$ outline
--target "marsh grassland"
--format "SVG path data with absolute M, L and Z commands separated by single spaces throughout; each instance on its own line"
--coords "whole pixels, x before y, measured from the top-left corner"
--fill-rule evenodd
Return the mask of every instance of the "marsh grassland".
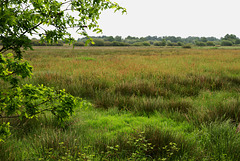
M 36 47 L 34 51 L 29 51 L 24 54 L 24 58 L 29 61 L 34 68 L 32 79 L 26 79 L 21 83 L 43 84 L 59 89 L 63 89 L 75 96 L 88 100 L 93 105 L 86 109 L 76 109 L 76 113 L 64 127 L 59 127 L 56 123 L 55 119 L 47 115 L 25 122 L 12 122 L 17 126 L 12 126 L 12 134 L 6 142 L 0 145 L 0 157 L 4 160 L 67 160 L 114 160 L 226 160 L 240 160 L 240 134 L 236 133 L 236 127 L 240 121 L 240 48 L 228 49 L 208 48 L 194 49 L 147 47 L 80 47 Z

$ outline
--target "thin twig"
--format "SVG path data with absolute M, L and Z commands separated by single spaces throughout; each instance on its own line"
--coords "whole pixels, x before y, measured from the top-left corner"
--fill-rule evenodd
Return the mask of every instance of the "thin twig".
M 9 119 L 14 118 L 19 118 L 20 116 L 21 115 L 13 116 L 1 116 L 0 114 L 0 118 L 4 119 L 9 118 Z
M 71 0 L 67 1 L 60 4 L 62 5 L 66 4 L 72 1 Z

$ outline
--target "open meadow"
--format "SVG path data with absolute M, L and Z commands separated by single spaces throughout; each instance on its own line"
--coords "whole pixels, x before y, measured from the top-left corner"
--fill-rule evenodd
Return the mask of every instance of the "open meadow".
M 0 159 L 5 160 L 78 160 L 123 160 L 234 160 L 240 160 L 240 133 L 235 132 L 240 119 L 240 48 L 198 48 L 186 49 L 180 48 L 142 47 L 65 47 L 35 47 L 33 51 L 27 51 L 23 56 L 33 67 L 33 75 L 31 79 L 24 79 L 21 83 L 30 83 L 35 85 L 42 84 L 59 89 L 64 89 L 76 97 L 80 97 L 90 102 L 88 109 L 75 109 L 75 114 L 64 127 L 60 127 L 52 116 L 47 114 L 35 119 L 24 122 L 12 121 L 12 135 L 4 143 L 0 144 Z

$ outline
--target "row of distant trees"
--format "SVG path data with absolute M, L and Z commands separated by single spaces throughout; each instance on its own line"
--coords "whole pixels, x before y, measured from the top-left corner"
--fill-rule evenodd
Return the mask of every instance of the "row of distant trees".
M 214 37 L 191 37 L 184 38 L 172 36 L 168 36 L 162 37 L 153 36 L 141 37 L 141 38 L 129 36 L 125 38 L 125 39 L 120 36 L 112 37 L 114 36 L 104 36 L 92 37 L 94 42 L 96 43 L 89 45 L 94 46 L 153 46 L 183 46 L 187 44 L 189 44 L 197 46 L 227 46 L 240 45 L 240 40 L 236 35 L 230 34 L 228 34 L 223 37 L 219 39 Z M 88 38 L 79 38 L 76 43 L 73 44 L 76 46 L 84 46 L 87 39 Z
M 201 46 L 233 46 L 240 45 L 240 40 L 236 35 L 232 34 L 228 34 L 223 37 L 219 39 L 214 37 L 194 37 L 190 36 L 186 38 L 177 37 L 173 36 L 167 36 L 161 37 L 153 36 L 141 37 L 141 38 L 129 36 L 125 38 L 123 38 L 120 36 L 102 36 L 92 37 L 94 42 L 94 44 L 89 44 L 92 46 L 185 46 L 186 44 L 190 45 Z M 35 38 L 34 37 L 31 41 L 31 42 L 33 46 L 63 46 L 65 42 L 61 41 L 57 43 L 49 44 L 46 42 L 41 42 Z M 76 46 L 85 46 L 85 42 L 87 41 L 87 38 L 80 38 L 73 44 Z M 0 44 L 1 46 L 1 41 Z
M 31 42 L 32 46 L 63 46 L 64 44 L 64 42 L 62 41 L 58 41 L 58 43 L 51 43 L 51 44 L 46 42 L 42 42 L 39 40 L 35 38 L 31 39 Z

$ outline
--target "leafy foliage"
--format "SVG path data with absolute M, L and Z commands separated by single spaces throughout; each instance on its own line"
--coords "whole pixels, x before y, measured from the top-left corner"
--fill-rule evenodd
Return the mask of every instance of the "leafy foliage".
M 4 139 L 10 135 L 11 135 L 10 128 L 10 123 L 4 123 L 6 122 L 2 123 L 2 125 L 0 127 L 0 142 L 4 141 Z
M 63 90 L 58 91 L 54 91 L 52 88 L 46 87 L 42 85 L 36 86 L 34 86 L 30 84 L 26 84 L 21 87 L 17 87 L 13 90 L 7 91 L 1 99 L 2 99 L 1 117 L 3 118 L 10 117 L 29 118 L 36 117 L 37 114 L 40 114 L 46 111 L 50 111 L 51 113 L 55 115 L 61 120 L 66 120 L 73 113 L 73 109 L 77 104 L 77 99 L 75 99 L 72 95 L 68 94 Z
M 0 54 L 0 79 L 4 80 L 5 82 L 9 82 L 12 86 L 13 87 L 17 87 L 19 82 L 19 77 L 23 78 L 30 77 L 32 74 L 32 66 L 30 66 L 28 62 L 24 61 L 21 59 L 19 60 L 14 58 L 13 56 L 14 55 L 10 53 L 5 56 L 2 54 Z
M 0 54 L 0 80 L 2 80 L 3 87 L 1 87 L 0 96 L 0 117 L 3 121 L 0 127 L 0 141 L 5 138 L 10 134 L 9 127 L 9 123 L 7 123 L 3 120 L 10 118 L 17 118 L 21 119 L 26 118 L 32 118 L 47 111 L 51 112 L 54 115 L 59 119 L 61 123 L 69 118 L 72 114 L 75 107 L 78 106 L 81 100 L 77 98 L 75 98 L 71 95 L 66 93 L 64 90 L 56 91 L 53 89 L 42 85 L 36 86 L 29 84 L 23 85 L 19 85 L 20 78 L 30 77 L 32 73 L 32 66 L 30 66 L 28 62 L 22 60 L 14 59 L 13 54 L 10 53 L 5 56 L 2 54 Z
M 130 158 L 128 159 L 131 160 L 147 160 L 149 156 L 146 155 L 146 153 L 152 150 L 154 146 L 153 147 L 152 143 L 147 142 L 149 141 L 144 137 L 146 136 L 143 136 L 144 132 L 140 132 L 142 133 L 139 133 L 137 137 L 135 137 L 129 138 L 128 144 L 133 145 L 135 148 L 134 152 L 132 153 Z

